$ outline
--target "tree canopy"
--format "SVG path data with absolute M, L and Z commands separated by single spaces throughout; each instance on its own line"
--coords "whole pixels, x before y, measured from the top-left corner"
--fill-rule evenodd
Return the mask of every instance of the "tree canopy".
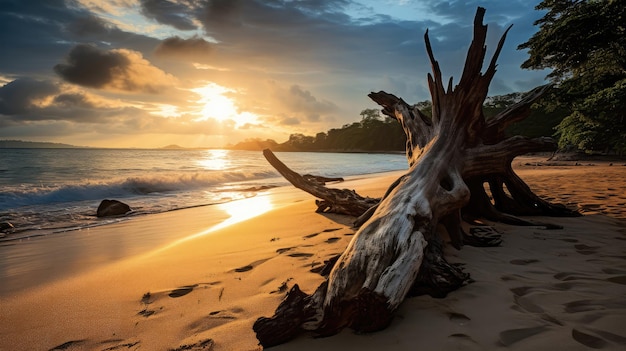
M 268 148 L 274 151 L 323 151 L 346 152 L 404 152 L 406 145 L 406 136 L 402 130 L 402 126 L 392 118 L 382 115 L 379 109 L 366 108 L 360 112 L 361 121 L 346 124 L 339 128 L 333 128 L 325 132 L 320 132 L 313 136 L 309 136 L 299 133 L 291 134 L 288 140 L 282 143 L 269 139 L 250 138 L 229 147 L 230 149 L 245 150 L 262 150 Z M 506 129 L 506 136 L 519 135 L 532 138 L 553 134 L 554 129 L 566 114 L 562 109 L 550 110 L 541 104 L 535 104 L 531 110 L 530 116 L 526 119 L 513 124 Z M 521 100 L 527 93 L 517 92 L 508 94 L 488 97 L 483 106 L 484 115 L 488 120 Z M 423 114 L 430 117 L 432 113 L 432 104 L 430 100 L 425 100 L 414 104 Z
M 543 0 L 535 9 L 548 11 L 543 17 L 534 23 L 539 26 L 539 31 L 526 42 L 520 45 L 517 49 L 528 49 L 530 57 L 522 64 L 522 68 L 533 69 L 552 69 L 548 77 L 555 85 L 550 99 L 545 99 L 552 108 L 567 110 L 567 115 L 556 128 L 560 147 L 574 146 L 587 152 L 614 152 L 622 154 L 626 152 L 626 7 L 623 0 Z

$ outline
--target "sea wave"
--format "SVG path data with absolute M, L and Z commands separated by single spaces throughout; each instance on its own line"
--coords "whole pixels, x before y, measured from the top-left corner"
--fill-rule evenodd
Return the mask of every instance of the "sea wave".
M 32 186 L 2 187 L 0 194 L 0 211 L 26 206 L 93 200 L 100 200 L 106 198 L 124 198 L 143 195 L 164 194 L 171 192 L 176 192 L 206 189 L 217 191 L 228 188 L 233 183 L 265 179 L 276 177 L 276 173 L 272 171 L 247 172 L 243 171 L 233 171 L 229 172 L 178 172 L 155 174 L 116 179 L 108 181 L 93 181 L 87 180 L 79 183 L 48 186 Z

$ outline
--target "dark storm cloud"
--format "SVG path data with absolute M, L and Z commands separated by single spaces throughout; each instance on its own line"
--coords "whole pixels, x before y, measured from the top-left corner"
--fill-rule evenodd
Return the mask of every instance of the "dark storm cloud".
M 165 39 L 155 50 L 155 54 L 161 56 L 165 56 L 185 58 L 202 61 L 206 60 L 212 51 L 212 44 L 201 38 L 196 36 L 188 39 L 184 39 L 177 36 Z
M 16 115 L 29 112 L 34 108 L 37 101 L 45 98 L 58 92 L 59 88 L 55 84 L 48 81 L 44 81 L 27 78 L 21 78 L 8 83 L 0 88 L 0 115 Z
M 130 66 L 130 60 L 125 56 L 118 52 L 109 52 L 101 50 L 91 45 L 84 44 L 80 44 L 71 49 L 67 57 L 67 63 L 63 64 L 58 64 L 54 66 L 55 72 L 68 82 L 88 87 L 97 88 L 102 88 L 108 85 L 114 80 L 116 72 L 124 71 Z
M 53 74 L 52 67 L 63 57 L 76 41 L 102 42 L 115 47 L 119 44 L 130 47 L 135 50 L 148 51 L 158 44 L 158 40 L 143 35 L 122 31 L 114 25 L 101 18 L 96 16 L 72 0 L 47 0 L 43 1 L 31 0 L 1 0 L 0 5 L 0 69 L 0 74 L 9 74 L 20 76 L 36 74 L 40 76 Z
M 106 106 L 95 101 L 84 93 L 76 92 L 64 92 L 61 86 L 48 80 L 36 80 L 28 78 L 20 78 L 0 87 L 0 120 L 12 124 L 21 124 L 27 121 L 38 121 L 51 120 L 60 121 L 91 122 L 99 120 L 107 111 L 119 109 Z
M 144 110 L 130 106 L 118 105 L 80 91 L 67 91 L 63 86 L 50 81 L 21 78 L 0 87 L 0 136 L 6 137 L 23 136 L 53 136 L 79 132 L 120 133 L 132 133 L 136 130 L 128 129 L 128 125 L 133 123 L 157 131 L 159 126 L 165 125 L 170 130 L 177 130 L 175 125 L 167 125 L 168 121 L 162 118 L 150 114 Z M 180 133 L 191 132 L 191 128 L 188 130 L 181 130 Z
M 515 28 L 510 34 L 501 60 L 513 59 L 518 63 L 525 54 L 516 51 L 515 47 L 535 30 L 532 26 L 533 17 L 538 15 L 532 11 L 533 5 L 522 1 L 494 2 L 487 4 L 482 1 L 442 1 L 426 0 L 419 3 L 427 7 L 433 19 L 400 20 L 387 15 L 373 14 L 357 18 L 348 15 L 347 8 L 363 6 L 349 0 L 322 1 L 308 0 L 298 1 L 276 0 L 211 0 L 204 2 L 185 1 L 176 3 L 173 9 L 177 16 L 191 16 L 201 23 L 206 33 L 218 41 L 214 48 L 223 62 L 241 65 L 253 70 L 274 73 L 298 70 L 305 71 L 325 70 L 329 74 L 349 75 L 354 74 L 368 74 L 374 77 L 383 73 L 396 79 L 411 73 L 421 79 L 429 70 L 430 66 L 426 58 L 422 36 L 428 27 L 436 56 L 442 65 L 444 75 L 459 76 L 471 37 L 473 18 L 478 5 L 487 7 L 486 22 L 490 26 L 488 34 L 488 49 L 493 49 L 506 26 L 519 20 L 525 23 Z M 425 89 L 410 89 L 405 92 L 416 93 Z M 443 24 L 434 20 L 444 19 Z M 182 43 L 172 40 L 169 44 Z M 159 48 L 166 48 L 164 42 Z
M 141 92 L 155 94 L 160 92 L 173 83 L 174 78 L 153 66 L 137 52 L 123 49 L 109 50 L 103 50 L 91 45 L 79 44 L 72 48 L 66 58 L 66 63 L 54 65 L 54 69 L 56 73 L 68 82 L 86 87 L 134 92 Z
M 85 95 L 78 93 L 63 93 L 61 87 L 57 84 L 49 81 L 21 78 L 11 82 L 0 88 L 0 125 L 4 128 L 16 128 L 28 133 L 24 128 L 33 128 L 35 124 L 47 124 L 51 122 L 65 124 L 72 122 L 88 123 L 95 122 L 105 123 L 103 115 L 107 113 L 107 109 L 93 102 Z
M 190 17 L 191 8 L 187 7 L 187 6 L 166 0 L 140 0 L 141 12 L 143 15 L 156 21 L 162 24 L 170 25 L 181 30 L 194 30 L 196 27 Z
M 517 24 L 510 33 L 500 61 L 516 61 L 515 71 L 525 55 L 514 49 L 533 32 L 532 21 L 539 15 L 533 11 L 533 4 L 523 1 L 491 2 L 487 4 L 482 1 L 423 1 L 433 19 L 399 20 L 385 15 L 372 15 L 368 17 L 354 18 L 347 15 L 346 8 L 354 4 L 348 1 L 245 1 L 219 0 L 208 2 L 206 7 L 196 12 L 207 33 L 218 40 L 217 51 L 222 46 L 233 54 L 235 61 L 241 56 L 250 60 L 249 66 L 254 64 L 267 70 L 294 69 L 306 66 L 311 69 L 326 69 L 327 73 L 350 74 L 367 74 L 373 77 L 384 73 L 395 78 L 410 75 L 423 86 L 422 78 L 430 69 L 424 49 L 423 35 L 428 27 L 436 56 L 442 65 L 444 75 L 453 75 L 458 80 L 471 38 L 473 18 L 479 5 L 488 7 L 484 22 L 489 24 L 487 50 L 494 50 L 500 35 L 509 24 Z M 413 94 L 425 89 L 411 89 L 406 91 Z M 410 99 L 427 97 L 406 96 Z M 508 91 L 514 87 L 509 84 Z M 440 23 L 434 20 L 445 20 Z
M 229 62 L 237 62 L 250 68 L 270 72 L 324 70 L 331 75 L 333 71 L 345 74 L 356 72 L 387 70 L 395 71 L 413 61 L 423 45 L 418 41 L 426 28 L 426 23 L 393 20 L 385 16 L 354 19 L 343 11 L 352 3 L 348 1 L 235 1 L 215 0 L 207 3 L 206 7 L 197 9 L 196 13 L 206 32 L 217 40 L 216 49 Z M 388 58 L 397 61 L 392 65 L 387 64 Z

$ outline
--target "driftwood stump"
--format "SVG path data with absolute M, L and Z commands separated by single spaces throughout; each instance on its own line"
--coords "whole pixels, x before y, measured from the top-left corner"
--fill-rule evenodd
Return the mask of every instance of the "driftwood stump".
M 511 168 L 511 162 L 517 155 L 556 149 L 556 143 L 550 138 L 505 137 L 504 131 L 507 126 L 528 116 L 531 104 L 545 92 L 546 86 L 531 91 L 523 100 L 489 120 L 485 119 L 482 108 L 491 81 L 496 71 L 496 63 L 510 26 L 504 33 L 485 73 L 481 73 L 485 54 L 486 25 L 482 24 L 485 10 L 479 7 L 475 16 L 473 37 L 460 81 L 454 88 L 451 77 L 445 89 L 438 63 L 434 58 L 427 31 L 424 37 L 433 73 L 427 76 L 432 100 L 432 117 L 425 116 L 417 107 L 409 105 L 400 98 L 382 91 L 368 95 L 383 108 L 383 113 L 394 118 L 401 123 L 407 137 L 406 155 L 409 165 L 407 173 L 394 182 L 381 200 L 364 198 L 349 190 L 329 189 L 318 182 L 311 182 L 289 169 L 268 150 L 263 152 L 270 163 L 295 186 L 322 199 L 318 204 L 318 211 L 329 211 L 359 216 L 355 224 L 360 227 L 344 252 L 337 260 L 326 281 L 311 295 L 304 293 L 295 284 L 271 318 L 260 317 L 253 326 L 261 345 L 267 347 L 287 341 L 303 331 L 309 331 L 319 336 L 333 335 L 347 326 L 361 333 L 375 331 L 386 327 L 400 304 L 407 295 L 428 293 L 439 298 L 463 285 L 469 276 L 445 260 L 437 227 L 440 223 L 447 231 L 453 246 L 459 248 L 465 243 L 481 245 L 499 244 L 499 238 L 476 239 L 462 230 L 461 219 L 481 218 L 523 225 L 542 225 L 515 216 L 535 215 L 574 216 L 578 213 L 547 202 L 536 196 Z M 487 194 L 486 185 L 491 190 L 493 203 Z

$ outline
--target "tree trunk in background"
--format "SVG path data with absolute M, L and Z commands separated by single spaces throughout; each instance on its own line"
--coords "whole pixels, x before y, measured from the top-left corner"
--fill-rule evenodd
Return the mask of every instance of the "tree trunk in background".
M 324 211 L 334 206 L 339 212 L 361 217 L 357 220 L 360 227 L 346 249 L 336 262 L 327 280 L 311 295 L 305 294 L 295 285 L 270 319 L 263 317 L 256 321 L 254 329 L 261 344 L 267 347 L 287 341 L 302 331 L 310 331 L 320 336 L 333 335 L 346 326 L 360 332 L 376 331 L 388 326 L 394 312 L 408 294 L 425 293 L 440 297 L 464 284 L 469 276 L 445 260 L 442 253 L 443 242 L 437 231 L 439 223 L 445 227 L 454 246 L 460 248 L 468 236 L 461 228 L 461 218 L 480 217 L 520 224 L 537 224 L 518 218 L 513 215 L 576 215 L 571 210 L 547 203 L 536 196 L 511 168 L 512 158 L 530 152 L 552 150 L 556 144 L 551 138 L 528 139 L 521 137 L 505 138 L 504 131 L 507 126 L 528 116 L 529 106 L 545 92 L 545 87 L 536 88 L 525 99 L 488 121 L 483 116 L 482 108 L 507 31 L 503 35 L 485 74 L 481 73 L 485 54 L 486 26 L 482 24 L 485 9 L 478 8 L 474 22 L 474 35 L 459 84 L 453 88 L 452 78 L 445 89 L 439 66 L 433 55 L 427 31 L 424 40 L 434 74 L 427 75 L 432 101 L 432 117 L 428 117 L 396 96 L 383 91 L 368 95 L 383 108 L 383 113 L 399 121 L 407 136 L 406 154 L 410 166 L 407 173 L 394 182 L 381 200 L 367 203 L 355 193 L 341 193 L 337 190 L 314 187 L 295 176 L 267 150 L 265 157 L 294 185 L 324 200 Z M 489 185 L 494 201 L 490 202 L 484 184 Z

